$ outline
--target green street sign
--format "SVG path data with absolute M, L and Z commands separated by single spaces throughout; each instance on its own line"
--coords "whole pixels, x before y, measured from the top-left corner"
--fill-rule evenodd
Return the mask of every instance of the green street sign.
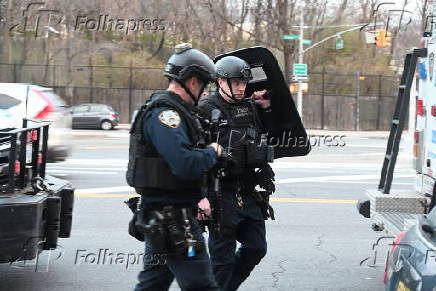
M 307 74 L 307 64 L 293 64 L 293 75 L 300 76 L 306 76 Z
M 310 40 L 303 40 L 303 44 L 306 45 L 311 45 L 312 43 L 312 41 Z
M 285 40 L 298 40 L 301 38 L 297 35 L 288 35 L 286 34 L 281 37 Z
M 336 47 L 335 45 L 336 50 L 343 49 L 344 47 L 344 42 L 343 40 L 339 40 L 337 41 L 336 42 Z

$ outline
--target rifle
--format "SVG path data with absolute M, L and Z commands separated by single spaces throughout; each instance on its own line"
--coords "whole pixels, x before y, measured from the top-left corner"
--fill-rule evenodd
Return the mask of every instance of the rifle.
M 205 232 L 205 226 L 207 226 L 209 230 L 216 231 L 220 231 L 221 226 L 222 208 L 221 180 L 226 174 L 225 170 L 228 166 L 231 159 L 230 153 L 226 152 L 222 152 L 220 157 L 218 157 L 216 165 L 204 176 L 203 190 L 205 191 L 205 197 L 207 197 L 211 206 L 212 214 L 210 219 L 199 221 Z M 202 119 L 205 129 L 207 144 L 218 141 L 219 135 L 219 123 L 222 112 L 218 109 L 213 109 L 211 113 L 211 121 L 203 118 Z

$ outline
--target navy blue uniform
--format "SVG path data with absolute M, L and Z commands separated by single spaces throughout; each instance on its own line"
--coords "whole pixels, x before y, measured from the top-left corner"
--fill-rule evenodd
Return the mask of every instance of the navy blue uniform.
M 218 143 L 226 149 L 232 148 L 232 159 L 241 165 L 235 172 L 230 166 L 227 176 L 221 181 L 222 203 L 221 229 L 218 233 L 214 232 L 210 233 L 208 242 L 215 279 L 222 290 L 228 291 L 237 289 L 266 254 L 267 246 L 264 216 L 260 205 L 250 193 L 242 193 L 241 188 L 245 176 L 249 176 L 254 173 L 254 168 L 245 165 L 251 161 L 247 157 L 247 148 L 244 144 L 247 133 L 246 128 L 255 128 L 259 133 L 273 131 L 271 112 L 258 112 L 257 108 L 249 102 L 243 102 L 232 104 L 225 101 L 218 93 L 200 100 L 199 107 L 200 111 L 206 118 L 210 118 L 212 110 L 216 108 L 222 112 L 221 121 L 224 125 L 220 127 Z M 237 242 L 241 243 L 240 248 L 236 250 Z M 241 136 L 236 136 L 235 132 Z
M 216 162 L 217 155 L 212 147 L 207 147 L 204 149 L 194 149 L 188 137 L 187 128 L 186 124 L 181 120 L 178 128 L 172 128 L 166 125 L 159 120 L 159 115 L 166 111 L 173 111 L 173 109 L 168 107 L 159 107 L 154 109 L 144 117 L 143 133 L 145 139 L 150 142 L 160 155 L 165 159 L 174 175 L 187 183 L 199 178 L 202 174 L 210 169 Z M 144 197 L 146 204 L 197 204 L 202 197 L 200 191 L 176 191 L 159 190 L 155 189 L 151 194 Z
M 146 114 L 143 121 L 143 137 L 158 153 L 167 163 L 173 175 L 187 183 L 197 180 L 216 163 L 217 154 L 211 146 L 204 149 L 195 149 L 189 137 L 188 126 L 175 108 L 165 107 L 156 107 Z M 182 290 L 218 290 L 213 275 L 209 258 L 205 247 L 194 257 L 179 258 L 156 253 L 150 240 L 146 236 L 145 245 L 144 268 L 138 276 L 139 282 L 134 291 L 153 290 L 168 290 L 175 277 Z M 197 190 L 170 191 L 161 189 L 148 189 L 142 197 L 145 208 L 158 208 L 165 205 L 172 205 L 176 207 L 187 207 L 195 208 L 202 197 L 199 187 Z M 191 232 L 196 240 L 204 244 L 204 239 L 198 223 L 195 219 L 191 219 Z

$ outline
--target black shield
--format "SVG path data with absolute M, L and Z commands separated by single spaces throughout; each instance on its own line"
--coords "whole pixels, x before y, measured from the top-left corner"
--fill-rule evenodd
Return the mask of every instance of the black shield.
M 245 48 L 219 55 L 215 57 L 214 62 L 226 56 L 236 56 L 246 61 L 251 67 L 253 78 L 248 84 L 245 94 L 247 96 L 251 96 L 253 92 L 265 89 L 269 91 L 269 96 L 274 114 L 274 119 L 275 131 L 274 136 L 269 136 L 269 144 L 274 145 L 274 158 L 301 156 L 307 155 L 310 151 L 311 147 L 308 137 L 287 84 L 283 76 L 282 72 L 274 55 L 265 47 L 256 46 L 256 47 Z

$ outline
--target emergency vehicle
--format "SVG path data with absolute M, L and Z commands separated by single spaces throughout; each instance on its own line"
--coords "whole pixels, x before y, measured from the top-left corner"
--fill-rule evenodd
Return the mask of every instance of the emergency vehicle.
M 430 27 L 428 31 L 424 32 L 420 48 L 415 49 L 405 57 L 404 68 L 400 83 L 398 98 L 393 117 L 378 189 L 371 189 L 366 192 L 369 199 L 360 201 L 357 206 L 360 213 L 364 216 L 372 219 L 372 229 L 383 233 L 387 237 L 391 237 L 393 242 L 387 256 L 384 278 L 386 290 L 436 290 L 436 208 L 436 190 L 435 186 L 436 172 L 436 74 L 434 64 L 436 53 L 436 23 L 430 15 L 427 19 Z M 400 143 L 407 116 L 409 114 L 409 130 L 413 130 L 413 167 L 416 173 L 414 187 L 405 191 L 391 190 L 394 171 Z
M 58 245 L 58 238 L 66 238 L 70 236 L 72 221 L 72 216 L 74 197 L 74 189 L 70 182 L 46 175 L 46 166 L 48 147 L 49 124 L 33 121 L 23 120 L 23 127 L 17 128 L 12 127 L 0 129 L 0 263 L 9 263 L 32 260 L 38 256 L 43 250 L 54 250 Z

